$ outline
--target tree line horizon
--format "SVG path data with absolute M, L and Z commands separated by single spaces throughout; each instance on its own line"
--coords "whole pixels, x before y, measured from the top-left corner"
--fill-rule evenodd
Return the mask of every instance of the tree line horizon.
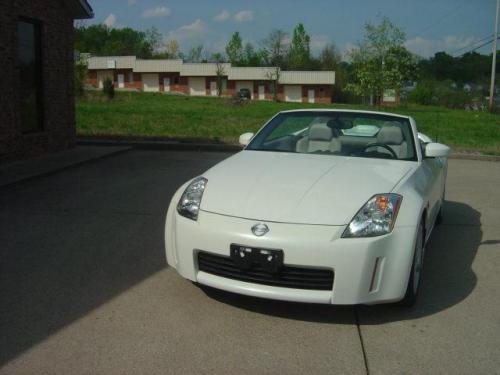
M 471 51 L 455 57 L 443 51 L 437 52 L 429 58 L 424 58 L 410 52 L 405 46 L 406 35 L 402 28 L 396 25 L 388 17 L 381 17 L 377 23 L 366 21 L 363 39 L 345 54 L 346 60 L 333 41 L 327 43 L 315 55 L 311 48 L 311 38 L 302 23 L 298 23 L 290 33 L 281 29 L 274 29 L 256 45 L 250 42 L 244 42 L 240 33 L 235 31 L 227 43 L 223 52 L 210 53 L 202 44 L 190 48 L 187 52 L 182 52 L 178 41 L 174 39 L 164 41 L 162 34 L 154 27 L 144 31 L 135 30 L 129 27 L 121 28 L 110 28 L 103 24 L 89 26 L 81 25 L 75 27 L 75 50 L 96 55 L 132 55 L 146 59 L 182 59 L 187 62 L 228 62 L 235 66 L 276 66 L 283 70 L 332 70 L 336 72 L 336 84 L 334 88 L 334 95 L 337 101 L 349 101 L 348 96 L 371 97 L 379 103 L 385 89 L 394 89 L 398 91 L 409 81 L 450 81 L 460 87 L 466 84 L 485 85 L 489 80 L 491 65 L 491 54 L 486 55 Z

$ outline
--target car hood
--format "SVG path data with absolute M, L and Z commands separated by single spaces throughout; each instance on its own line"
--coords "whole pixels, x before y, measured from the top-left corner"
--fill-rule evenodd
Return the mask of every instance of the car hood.
M 347 225 L 355 214 L 374 194 L 391 192 L 394 187 L 413 167 L 415 163 L 394 160 L 307 154 L 269 152 L 264 151 L 243 151 L 214 166 L 204 174 L 208 181 L 202 200 L 201 209 L 209 212 L 261 221 L 329 225 Z

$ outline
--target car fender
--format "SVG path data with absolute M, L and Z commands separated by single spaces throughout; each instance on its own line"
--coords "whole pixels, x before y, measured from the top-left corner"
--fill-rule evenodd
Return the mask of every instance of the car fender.
M 165 248 L 166 258 L 167 264 L 175 268 L 177 264 L 176 249 L 176 240 L 175 236 L 177 232 L 176 229 L 176 221 L 177 205 L 183 193 L 187 187 L 194 179 L 193 178 L 182 185 L 174 194 L 170 202 L 167 212 L 166 216 L 164 236 L 165 244 Z
M 407 261 L 405 266 L 407 271 L 407 279 L 409 279 L 411 269 L 414 255 L 415 246 L 417 238 L 418 227 L 423 217 L 424 218 L 426 227 L 428 224 L 428 200 L 426 198 L 423 190 L 418 188 L 413 182 L 415 178 L 418 178 L 418 174 L 414 173 L 405 180 L 398 188 L 396 192 L 402 195 L 403 199 L 401 205 L 396 221 L 395 227 L 410 227 L 414 229 L 412 238 L 407 240 L 411 241 L 411 254 L 407 257 Z

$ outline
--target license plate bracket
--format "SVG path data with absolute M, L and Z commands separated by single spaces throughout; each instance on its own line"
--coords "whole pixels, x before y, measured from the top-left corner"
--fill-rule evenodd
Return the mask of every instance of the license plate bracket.
M 283 265 L 284 259 L 284 252 L 280 249 L 275 249 L 259 248 L 248 246 L 235 244 L 231 244 L 230 249 L 230 257 L 238 268 L 243 271 L 250 270 L 252 267 L 259 266 L 268 273 L 275 274 L 279 273 Z

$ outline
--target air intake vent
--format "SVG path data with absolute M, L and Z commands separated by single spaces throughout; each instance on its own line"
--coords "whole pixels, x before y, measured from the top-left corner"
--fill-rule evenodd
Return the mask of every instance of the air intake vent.
M 203 252 L 198 252 L 198 267 L 200 271 L 219 276 L 246 282 L 282 287 L 299 289 L 316 290 L 332 290 L 333 284 L 334 274 L 332 270 L 324 269 L 283 266 L 278 274 L 274 274 L 268 273 L 261 267 L 257 265 L 248 270 L 243 271 L 236 267 L 232 259 L 229 257 Z

